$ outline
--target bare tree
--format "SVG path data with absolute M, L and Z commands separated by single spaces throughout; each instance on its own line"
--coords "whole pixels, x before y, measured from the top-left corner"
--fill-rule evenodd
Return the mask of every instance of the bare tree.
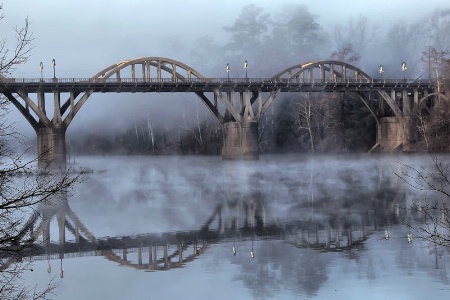
M 343 48 L 337 51 L 334 51 L 331 55 L 331 59 L 332 59 L 344 62 L 351 64 L 356 64 L 360 59 L 360 55 L 354 52 L 352 48 L 346 47 Z
M 25 23 L 23 27 L 17 27 L 14 29 L 15 33 L 16 44 L 13 51 L 7 48 L 7 42 L 6 38 L 0 39 L 0 74 L 11 74 L 11 72 L 15 70 L 15 66 L 26 62 L 31 51 L 31 43 L 33 40 L 32 34 L 29 30 L 29 23 L 28 19 L 25 19 Z M 3 20 L 4 16 L 3 14 L 0 14 L 0 21 Z M 3 9 L 3 5 L 0 3 L 0 10 Z
M 420 202 L 416 203 L 416 207 L 423 216 L 422 222 L 418 224 L 406 224 L 411 228 L 422 238 L 430 242 L 436 246 L 443 246 L 450 250 L 450 181 L 449 164 L 445 163 L 434 154 L 437 151 L 445 151 L 449 149 L 450 141 L 448 135 L 448 131 L 450 127 L 448 108 L 441 103 L 440 94 L 443 86 L 443 77 L 450 75 L 450 62 L 444 58 L 448 55 L 448 51 L 437 51 L 433 48 L 428 52 L 424 52 L 422 59 L 423 63 L 431 67 L 431 70 L 435 77 L 434 82 L 438 95 L 435 99 L 437 103 L 430 109 L 418 109 L 418 131 L 422 136 L 427 150 L 432 161 L 431 166 L 426 168 L 403 165 L 403 172 L 397 175 L 415 189 L 428 192 L 429 198 L 423 199 Z
M 346 26 L 338 25 L 334 26 L 334 42 L 335 46 L 338 50 L 331 55 L 338 53 L 343 54 L 345 49 L 350 52 L 356 58 L 354 62 L 358 62 L 361 55 L 366 49 L 368 44 L 370 44 L 378 30 L 376 26 L 370 26 L 367 17 L 361 16 L 355 21 L 352 19 L 349 20 Z M 345 61 L 345 59 L 340 59 L 338 60 Z
M 434 199 L 424 199 L 416 204 L 416 209 L 420 211 L 423 215 L 423 220 L 418 224 L 408 223 L 407 225 L 415 231 L 419 237 L 437 245 L 445 246 L 450 248 L 450 210 L 448 206 L 450 199 L 450 183 L 449 164 L 443 163 L 436 156 L 430 155 L 433 162 L 432 170 L 421 167 L 414 167 L 403 164 L 403 171 L 395 174 L 416 190 L 432 192 L 438 198 Z
M 315 109 L 310 100 L 310 93 L 308 93 L 303 102 L 297 102 L 297 106 L 298 108 L 296 122 L 297 120 L 297 129 L 300 131 L 306 131 L 309 137 L 309 144 L 311 148 L 312 153 L 315 153 L 315 146 L 314 139 L 315 141 L 314 126 L 314 121 Z
M 30 160 L 23 154 L 18 153 L 18 147 L 13 147 L 12 142 L 21 140 L 20 135 L 5 121 L 8 110 L 8 100 L 0 95 L 0 299 L 46 299 L 56 286 L 51 282 L 39 292 L 34 286 L 25 286 L 22 281 L 21 274 L 26 271 L 31 271 L 31 265 L 24 260 L 30 248 L 36 241 L 36 237 L 29 233 L 31 223 L 30 214 L 36 216 L 36 206 L 40 203 L 48 203 L 67 196 L 71 188 L 79 178 L 75 176 L 70 175 L 68 171 L 62 171 L 34 170 L 35 160 Z M 16 45 L 13 51 L 8 51 L 6 39 L 0 40 L 0 75 L 7 75 L 14 71 L 16 65 L 27 62 L 31 49 L 32 35 L 29 30 L 29 23 L 27 18 L 23 27 L 14 29 L 15 33 Z M 4 17 L 0 15 L 0 20 Z

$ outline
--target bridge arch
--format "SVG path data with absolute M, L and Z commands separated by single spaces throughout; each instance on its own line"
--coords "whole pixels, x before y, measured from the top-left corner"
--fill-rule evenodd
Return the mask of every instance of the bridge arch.
M 433 93 L 430 93 L 426 95 L 420 99 L 419 98 L 418 103 L 420 108 L 424 108 L 428 113 L 428 114 L 432 114 L 431 113 L 430 109 L 426 106 L 425 101 L 429 99 L 429 98 L 435 96 L 433 97 L 438 97 L 442 98 L 446 101 L 448 102 L 449 100 L 449 98 L 445 95 L 441 93 L 437 92 Z
M 357 67 L 345 62 L 333 60 L 322 60 L 320 61 L 312 61 L 301 64 L 291 66 L 281 71 L 273 76 L 272 80 L 284 82 L 303 83 L 313 85 L 316 83 L 333 85 L 345 83 L 349 84 L 362 83 L 370 83 L 374 81 L 369 75 Z M 374 118 L 378 129 L 380 128 L 380 120 L 376 113 L 368 101 L 364 98 L 362 92 L 356 91 L 357 96 L 364 104 Z M 394 102 L 388 102 L 388 104 L 396 113 L 398 110 Z M 379 138 L 380 132 L 377 135 L 377 144 Z
M 143 57 L 130 60 L 125 60 L 110 66 L 100 71 L 93 76 L 92 77 L 93 80 L 108 79 L 115 76 L 118 79 L 122 78 L 122 74 L 129 66 L 130 70 L 129 77 L 123 77 L 125 78 L 129 78 L 133 81 L 138 80 L 150 81 L 152 77 L 160 81 L 164 78 L 172 79 L 173 80 L 188 81 L 194 78 L 201 79 L 205 77 L 192 68 L 178 61 L 172 59 L 160 57 Z M 164 71 L 171 76 L 168 77 L 164 77 L 162 71 Z M 135 66 L 141 66 L 141 72 L 137 71 Z M 153 77 L 151 70 L 154 69 L 155 75 Z
M 448 100 L 449 102 L 448 97 L 441 93 L 435 92 L 437 93 L 431 93 L 423 97 L 419 100 L 419 104 L 424 104 L 422 103 L 430 97 L 434 96 L 444 98 L 447 102 Z
M 270 78 L 271 80 L 277 82 L 281 82 L 304 83 L 313 85 L 316 83 L 329 83 L 333 85 L 345 83 L 369 83 L 373 81 L 371 77 L 357 67 L 344 62 L 333 60 L 323 60 L 321 61 L 313 61 L 301 64 L 291 66 L 279 72 Z M 270 97 L 268 101 L 264 104 L 262 112 L 257 114 L 259 116 L 265 112 L 275 99 L 275 97 Z M 362 99 L 366 106 L 369 105 Z
M 302 64 L 292 66 L 274 75 L 272 79 L 283 81 L 287 81 L 303 83 L 330 82 L 334 83 L 349 82 L 371 82 L 372 78 L 360 69 L 350 64 L 344 62 L 333 60 L 324 60 L 320 61 L 313 61 Z
M 108 80 L 115 80 L 123 82 L 125 80 L 130 80 L 130 82 L 151 82 L 153 79 L 159 82 L 164 80 L 173 81 L 179 81 L 183 82 L 198 79 L 204 79 L 204 76 L 194 69 L 183 63 L 172 59 L 160 57 L 143 57 L 134 59 L 122 61 L 107 67 L 93 75 L 89 80 L 93 82 L 100 82 Z M 63 122 L 65 127 L 67 128 L 75 116 L 93 92 L 94 91 L 87 91 L 73 107 L 73 112 L 67 116 Z M 69 103 L 67 102 L 63 108 L 67 108 Z

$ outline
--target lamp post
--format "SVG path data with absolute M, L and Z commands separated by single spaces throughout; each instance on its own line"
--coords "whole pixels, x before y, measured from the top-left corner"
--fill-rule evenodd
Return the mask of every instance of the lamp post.
M 404 79 L 406 79 L 405 74 L 406 68 L 407 70 L 406 63 L 404 62 L 402 62 L 402 70 L 404 77 Z
M 247 72 L 248 66 L 248 62 L 246 59 L 244 63 L 245 72 L 245 76 L 246 80 L 248 79 Z
M 43 81 L 43 64 L 41 61 L 39 66 L 40 68 L 41 77 L 41 81 Z
M 53 77 L 55 80 L 56 76 L 55 70 L 56 68 L 56 63 L 55 59 L 52 59 L 52 63 L 53 69 L 54 73 L 53 71 L 54 75 Z
M 227 63 L 226 68 L 227 76 L 228 82 L 230 80 L 229 75 L 230 70 L 229 63 Z
M 382 73 L 384 72 L 384 68 L 383 65 L 380 65 L 379 68 L 380 77 L 382 80 Z

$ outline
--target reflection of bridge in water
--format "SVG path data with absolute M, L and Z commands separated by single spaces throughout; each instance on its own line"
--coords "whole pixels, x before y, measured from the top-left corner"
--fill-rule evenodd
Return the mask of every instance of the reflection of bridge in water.
M 412 210 L 400 210 L 411 206 L 414 196 L 402 188 L 395 175 L 392 181 L 392 167 L 385 168 L 377 163 L 371 172 L 362 177 L 360 173 L 352 172 L 355 166 L 338 165 L 339 174 L 343 179 L 331 184 L 324 184 L 335 176 L 333 167 L 325 171 L 321 168 L 314 168 L 305 173 L 291 173 L 283 167 L 283 174 L 290 174 L 290 179 L 272 174 L 271 164 L 261 167 L 235 171 L 235 167 L 225 168 L 221 178 L 217 178 L 212 182 L 204 179 L 215 173 L 214 167 L 207 173 L 192 172 L 189 166 L 198 166 L 198 161 L 176 164 L 176 172 L 169 172 L 170 167 L 164 159 L 150 164 L 141 166 L 152 174 L 142 174 L 136 170 L 144 180 L 135 183 L 143 195 L 138 202 L 131 201 L 135 194 L 124 193 L 122 199 L 127 207 L 144 202 L 149 204 L 154 214 L 138 213 L 139 218 L 146 217 L 143 229 L 137 229 L 132 222 L 130 227 L 133 233 L 144 232 L 145 234 L 130 235 L 123 222 L 118 226 L 126 235 L 111 237 L 108 232 L 96 235 L 94 226 L 85 226 L 70 206 L 67 198 L 38 206 L 24 227 L 21 237 L 23 241 L 34 239 L 34 244 L 22 257 L 35 257 L 39 259 L 60 259 L 83 256 L 102 256 L 117 263 L 144 270 L 165 270 L 182 267 L 204 253 L 212 245 L 220 243 L 229 247 L 229 256 L 233 254 L 232 247 L 237 247 L 237 256 L 251 257 L 249 244 L 256 241 L 256 247 L 260 246 L 259 240 L 269 240 L 288 244 L 294 247 L 315 249 L 321 252 L 342 251 L 349 249 L 364 247 L 364 241 L 378 229 L 391 231 L 390 225 L 404 218 L 415 219 L 419 217 Z M 94 189 L 86 189 L 86 194 L 95 199 L 95 194 L 102 194 L 109 189 L 109 180 L 100 184 L 93 183 Z M 200 191 L 200 199 L 204 209 L 188 208 L 201 202 L 183 200 L 199 196 L 197 192 L 190 194 L 185 190 L 186 185 L 193 191 Z M 185 219 L 181 214 L 166 214 L 164 208 L 181 205 L 180 213 L 188 215 Z M 161 195 L 182 200 L 158 204 L 154 199 L 167 199 Z M 133 222 L 136 212 L 133 208 L 131 217 L 122 219 Z M 179 193 L 172 193 L 173 186 L 180 186 Z M 300 164 L 295 167 L 309 169 L 308 164 Z M 190 230 L 176 231 L 167 228 L 185 228 Z M 406 231 L 399 236 L 406 242 Z M 149 184 L 148 189 L 141 189 L 142 184 Z M 93 218 L 99 217 L 103 210 L 99 210 L 98 215 L 94 213 Z M 121 202 L 112 200 L 107 205 Z M 258 248 L 253 253 L 258 259 Z M 173 227 L 171 223 L 184 225 Z M 153 232 L 145 228 L 156 228 Z M 2 258 L 10 257 L 3 253 Z M 361 188 L 363 183 L 368 189 Z M 264 175 L 261 170 L 268 170 Z M 88 201 L 81 204 L 90 205 Z M 160 214 L 164 220 L 158 219 Z
M 363 243 L 375 228 L 363 223 L 348 225 L 344 228 L 340 226 L 332 227 L 320 221 L 313 221 L 309 220 L 286 223 L 280 223 L 274 219 L 268 220 L 268 213 L 263 201 L 248 201 L 230 203 L 226 205 L 219 204 L 204 223 L 197 230 L 145 234 L 111 237 L 95 237 L 82 223 L 72 210 L 67 200 L 57 205 L 40 205 L 30 218 L 23 231 L 22 238 L 27 234 L 34 238 L 36 242 L 33 246 L 28 248 L 22 257 L 33 257 L 48 260 L 50 270 L 50 260 L 61 259 L 61 277 L 62 273 L 62 262 L 64 258 L 91 256 L 103 256 L 110 261 L 137 269 L 156 271 L 182 267 L 204 253 L 211 245 L 221 242 L 234 243 L 229 255 L 240 253 L 240 249 L 236 249 L 235 242 L 252 241 L 252 248 L 246 255 L 254 258 L 253 241 L 262 240 L 279 240 L 300 248 L 310 248 L 322 251 L 342 251 L 358 247 L 363 247 Z M 58 241 L 51 241 L 50 222 L 55 216 L 58 226 Z M 71 240 L 66 240 L 66 230 L 75 237 Z M 9 263 L 13 263 L 14 259 L 10 259 Z

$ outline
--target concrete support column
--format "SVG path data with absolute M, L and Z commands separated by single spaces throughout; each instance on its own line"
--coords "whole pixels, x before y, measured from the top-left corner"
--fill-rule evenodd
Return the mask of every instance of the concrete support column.
M 403 140 L 403 131 L 399 121 L 398 121 L 397 117 L 385 117 L 380 119 L 380 131 L 379 129 L 380 135 L 379 140 L 380 148 L 381 152 L 388 153 L 396 152 L 402 150 Z
M 413 107 L 412 102 L 406 90 L 402 91 L 403 117 L 402 123 L 403 131 L 403 152 L 411 152 L 415 151 L 415 141 L 416 143 L 414 120 L 413 111 Z
M 153 255 L 152 253 L 153 259 L 153 266 L 156 266 L 157 262 L 157 248 L 156 246 L 152 246 L 152 251 Z
M 43 240 L 43 244 L 47 246 L 50 244 L 50 219 L 46 220 L 43 220 L 43 225 L 42 223 L 43 228 L 42 230 Z
M 340 240 L 340 228 L 337 228 L 336 231 L 336 238 L 335 240 L 336 248 L 340 248 L 341 247 Z
M 37 133 L 38 155 L 38 163 L 40 167 L 65 167 L 66 163 L 66 152 L 65 137 L 66 129 L 63 127 L 57 127 L 53 128 L 40 128 Z
M 166 246 L 163 246 L 164 252 L 163 256 L 164 258 L 164 266 L 166 269 L 169 265 L 168 249 L 168 245 L 164 245 Z
M 59 231 L 59 243 L 60 247 L 64 247 L 65 241 L 65 221 L 66 223 L 65 213 L 63 210 L 59 210 L 57 213 L 57 220 Z
M 142 266 L 142 246 L 138 248 L 138 266 Z
M 179 263 L 182 263 L 183 261 L 183 249 L 182 244 L 178 244 L 178 252 L 179 256 L 178 260 L 179 258 Z
M 241 123 L 235 122 L 224 123 L 222 157 L 223 159 L 234 160 L 242 159 L 247 160 L 259 160 L 258 129 L 258 122 L 254 121 L 247 122 L 245 121 Z

